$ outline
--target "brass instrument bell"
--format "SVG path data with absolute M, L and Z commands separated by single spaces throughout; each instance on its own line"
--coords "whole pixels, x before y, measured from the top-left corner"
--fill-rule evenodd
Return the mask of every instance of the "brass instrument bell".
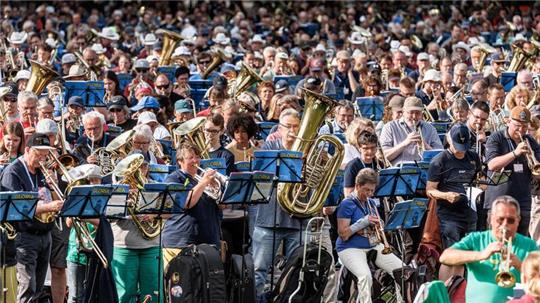
M 223 63 L 228 61 L 232 59 L 232 55 L 226 54 L 223 50 L 219 49 L 216 49 L 212 54 L 212 60 L 205 70 L 201 75 L 201 79 L 205 79 L 215 70 Z
M 58 73 L 49 67 L 36 61 L 30 59 L 31 67 L 31 73 L 26 88 L 27 91 L 32 91 L 38 96 L 40 95 L 50 81 L 51 82 L 54 78 L 61 77 Z
M 205 159 L 209 159 L 208 149 L 205 136 L 203 130 L 206 119 L 205 117 L 196 117 L 185 122 L 175 129 L 173 133 L 173 143 L 175 147 L 178 147 L 180 141 L 187 139 L 188 141 L 197 146 L 200 150 L 201 154 L 201 158 Z
M 154 33 L 163 35 L 163 46 L 159 61 L 159 66 L 166 66 L 170 64 L 172 54 L 173 54 L 174 50 L 178 44 L 183 40 L 183 37 L 178 33 L 168 30 L 163 29 L 159 29 Z

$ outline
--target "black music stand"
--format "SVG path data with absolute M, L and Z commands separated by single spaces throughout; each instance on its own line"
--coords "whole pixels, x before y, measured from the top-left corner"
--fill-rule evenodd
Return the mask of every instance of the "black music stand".
M 33 220 L 35 213 L 38 200 L 38 192 L 26 192 L 22 191 L 20 192 L 4 192 L 0 193 L 0 222 L 3 223 L 29 221 Z M 2 233 L 1 240 L 1 259 L 3 274 L 3 284 L 6 280 L 6 255 L 7 233 L 4 227 L 0 227 L 0 232 Z M 6 294 L 7 290 L 2 284 L 2 291 L 3 301 L 6 302 Z
M 232 205 L 236 204 L 243 205 L 244 217 L 246 218 L 247 206 L 261 204 L 266 204 L 270 202 L 270 199 L 275 189 L 274 183 L 275 175 L 269 172 L 255 171 L 253 172 L 245 172 L 231 173 L 223 194 L 221 198 L 220 203 L 228 205 Z M 247 246 L 245 240 L 246 221 L 244 218 L 242 232 L 242 242 L 243 240 L 242 251 L 241 278 L 240 283 L 240 303 L 244 302 L 247 281 L 245 278 L 245 273 L 247 270 L 245 259 L 245 250 Z
M 274 178 L 273 187 L 276 188 L 278 183 L 298 183 L 302 182 L 302 175 L 303 163 L 302 161 L 303 153 L 298 151 L 280 150 L 262 150 L 254 152 L 254 158 L 252 164 L 252 169 L 255 171 L 263 171 L 273 173 L 275 177 Z M 273 289 L 274 280 L 275 242 L 275 230 L 277 218 L 277 204 L 274 208 L 273 229 L 272 258 L 270 289 L 271 292 Z M 302 230 L 300 230 L 300 238 L 301 236 Z
M 185 206 L 185 203 L 191 199 L 191 190 L 193 186 L 189 184 L 171 183 L 146 183 L 142 191 L 139 191 L 142 202 L 133 212 L 137 215 L 155 215 L 157 220 L 160 222 L 163 220 L 162 215 L 169 215 L 181 213 Z M 161 251 L 162 243 L 162 231 L 160 228 L 159 237 L 159 248 L 160 248 L 158 256 L 158 284 L 155 294 L 159 303 L 162 292 L 161 289 L 161 283 L 162 273 L 161 269 L 162 255 Z
M 399 168 L 392 168 L 384 169 L 379 171 L 379 184 L 376 189 L 374 196 L 378 198 L 401 196 L 411 196 L 415 194 L 420 180 L 420 168 L 416 167 L 403 167 Z
M 427 209 L 428 199 L 422 198 L 414 198 L 410 200 L 396 203 L 393 210 L 390 213 L 390 215 L 384 230 L 387 231 L 392 231 L 396 230 L 400 233 L 401 239 L 404 239 L 404 230 L 409 229 L 416 228 L 420 226 L 424 215 Z M 401 252 L 402 268 L 406 265 L 404 264 L 405 246 L 404 241 L 397 241 L 402 243 L 400 248 Z M 404 272 L 402 269 L 401 286 L 402 296 L 405 297 L 404 282 Z
M 477 184 L 482 185 L 495 186 L 503 184 L 509 181 L 509 179 L 512 173 L 512 170 L 503 170 L 501 171 L 495 172 L 491 172 L 491 174 L 481 171 L 481 177 L 485 177 L 485 180 L 479 180 L 478 179 Z
M 110 186 L 104 185 L 83 185 L 73 187 L 67 197 L 59 215 L 61 217 L 95 218 L 100 218 L 104 213 L 110 198 L 114 189 Z

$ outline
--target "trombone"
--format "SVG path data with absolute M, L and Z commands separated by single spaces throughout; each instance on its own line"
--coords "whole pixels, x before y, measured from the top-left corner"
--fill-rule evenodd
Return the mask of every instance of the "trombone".
M 504 288 L 511 288 L 515 286 L 516 280 L 515 276 L 510 271 L 510 257 L 512 253 L 512 238 L 507 236 L 508 231 L 506 227 L 507 226 L 503 226 L 501 231 L 502 233 L 502 243 L 507 245 L 501 251 L 501 259 L 500 263 L 499 270 L 495 277 L 495 280 L 498 286 Z
M 368 202 L 367 203 L 371 213 L 373 214 L 377 217 L 378 223 L 376 223 L 374 228 L 377 238 L 383 243 L 384 247 L 382 251 L 382 254 L 389 254 L 393 252 L 394 250 L 390 245 L 387 239 L 385 234 L 384 229 L 380 215 L 376 206 L 371 205 L 368 200 Z

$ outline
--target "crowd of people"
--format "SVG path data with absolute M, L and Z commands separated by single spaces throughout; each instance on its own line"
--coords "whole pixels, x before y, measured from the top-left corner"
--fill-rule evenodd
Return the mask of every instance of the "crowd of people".
M 51 302 L 164 302 L 183 293 L 166 287 L 168 266 L 191 245 L 211 244 L 219 252 L 227 270 L 233 254 L 253 256 L 253 302 L 274 302 L 274 277 L 281 273 L 275 262 L 281 254 L 286 259 L 307 240 L 302 235 L 307 217 L 324 216 L 320 241 L 333 260 L 318 296 L 321 302 L 367 302 L 384 300 L 379 271 L 387 272 L 393 279 L 389 286 L 392 301 L 411 302 L 420 280 L 402 282 L 406 271 L 419 273 L 419 267 L 431 264 L 428 280 L 455 281 L 455 276 L 465 276 L 466 302 L 534 302 L 540 301 L 538 243 L 540 235 L 540 6 L 535 2 L 502 3 L 493 1 L 451 2 L 251 2 L 247 1 L 117 2 L 56 2 L 3 3 L 0 18 L 0 191 L 39 193 L 33 220 L 2 224 L 2 302 L 38 302 L 48 295 Z M 295 214 L 283 206 L 281 191 L 299 188 L 278 186 L 264 204 L 233 206 L 219 203 L 223 178 L 249 169 L 251 160 L 262 150 L 301 150 L 307 160 L 315 152 L 323 162 L 338 161 L 335 171 L 327 171 L 306 160 L 303 171 L 308 197 L 333 183 L 315 214 Z M 128 184 L 128 216 L 85 219 L 57 217 L 74 185 Z M 180 212 L 162 217 L 135 214 L 144 184 L 161 182 L 191 185 Z M 406 196 L 377 197 L 381 170 L 406 165 L 422 168 L 424 187 Z M 385 233 L 384 227 L 395 204 L 411 198 L 425 198 L 428 211 L 420 226 L 401 233 Z M 318 147 L 314 139 L 325 134 L 337 139 L 335 146 Z M 80 237 L 82 228 L 96 241 L 88 247 Z M 204 167 L 206 159 L 213 159 L 216 166 Z M 526 292 L 520 299 L 513 286 Z M 229 293 L 235 286 L 224 279 Z M 307 176 L 318 171 L 322 176 Z

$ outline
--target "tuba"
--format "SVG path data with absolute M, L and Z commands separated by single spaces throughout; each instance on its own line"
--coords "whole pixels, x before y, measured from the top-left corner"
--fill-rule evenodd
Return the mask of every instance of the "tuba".
M 127 200 L 128 206 L 128 212 L 132 220 L 140 232 L 142 237 L 148 240 L 153 239 L 158 236 L 163 226 L 163 220 L 155 219 L 150 222 L 140 220 L 135 212 L 138 206 L 139 196 L 139 190 L 143 189 L 144 185 L 147 181 L 145 177 L 141 173 L 140 169 L 144 161 L 144 156 L 140 154 L 133 154 L 122 159 L 115 167 L 113 173 L 114 176 L 123 178 L 119 184 L 125 184 L 129 185 L 130 189 Z
M 481 53 L 479 61 L 478 66 L 475 66 L 477 72 L 482 73 L 484 68 L 485 63 L 487 56 L 492 54 L 496 52 L 497 50 L 488 44 L 486 43 L 479 43 L 478 45 L 480 49 Z
M 183 39 L 181 35 L 175 32 L 163 29 L 156 30 L 156 34 L 163 34 L 163 47 L 159 61 L 159 66 L 166 66 L 170 64 L 171 57 L 177 44 Z
M 183 123 L 173 131 L 173 143 L 176 149 L 182 140 L 186 140 L 197 146 L 201 150 L 201 159 L 209 159 L 208 149 L 205 136 L 203 132 L 203 128 L 206 121 L 206 117 L 197 117 L 187 121 Z
M 233 95 L 232 96 L 235 100 L 243 92 L 256 83 L 264 81 L 252 68 L 251 68 L 246 64 L 242 63 L 242 67 L 239 74 L 235 80 L 234 86 L 232 90 Z
M 31 66 L 31 74 L 25 90 L 34 92 L 38 97 L 45 88 L 49 82 L 53 80 L 54 78 L 59 77 L 58 73 L 49 67 L 34 60 L 30 60 Z
M 340 140 L 334 135 L 322 135 L 314 139 L 317 135 L 317 131 L 324 121 L 325 117 L 338 103 L 334 100 L 328 97 L 306 89 L 302 88 L 306 102 L 305 110 L 301 122 L 300 130 L 292 148 L 293 151 L 299 151 L 303 152 L 306 158 L 305 167 L 303 175 L 304 183 L 294 183 L 278 184 L 278 202 L 282 208 L 293 216 L 302 217 L 308 217 L 320 212 L 333 184 L 343 159 L 344 155 L 344 147 Z M 335 150 L 334 155 L 330 155 L 325 151 L 324 143 L 334 144 Z
M 515 44 L 511 45 L 513 56 L 509 66 L 507 70 L 509 72 L 517 72 L 521 70 L 529 59 L 530 59 L 531 55 L 520 47 Z
M 224 52 L 224 51 L 218 48 L 215 51 L 212 55 L 212 60 L 206 69 L 201 75 L 201 79 L 206 79 L 209 75 L 223 63 L 230 60 L 232 57 Z

